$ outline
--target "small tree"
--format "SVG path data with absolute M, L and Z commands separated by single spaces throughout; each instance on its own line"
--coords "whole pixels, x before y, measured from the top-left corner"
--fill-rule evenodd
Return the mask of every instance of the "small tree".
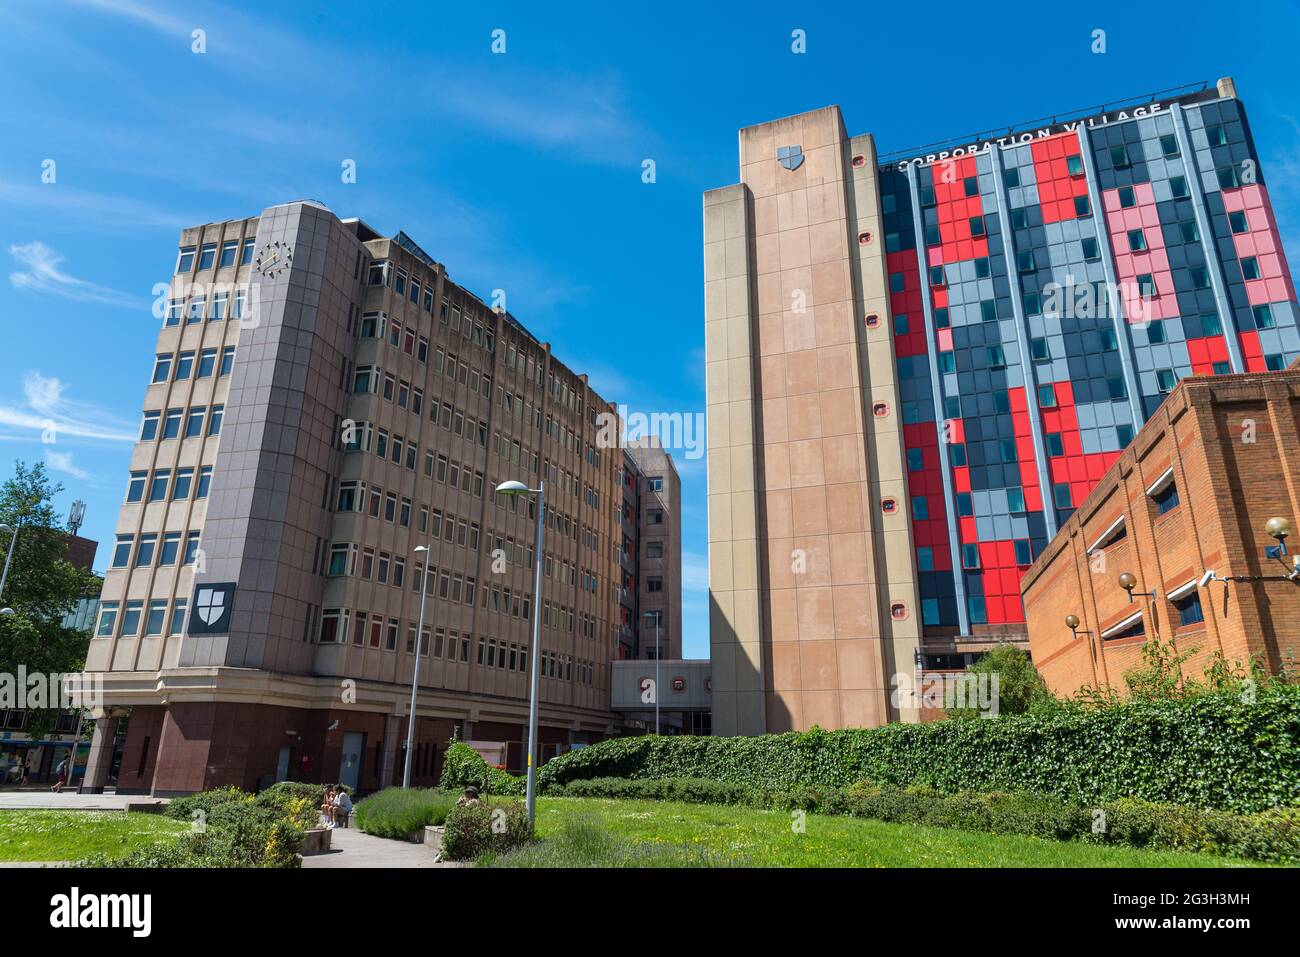
M 1043 704 L 1055 701 L 1027 653 L 1021 648 L 1011 644 L 1001 643 L 982 656 L 969 670 L 970 675 L 998 676 L 998 714 L 1023 714 Z M 970 708 L 950 708 L 946 710 L 950 717 L 969 717 L 977 715 L 977 710 Z

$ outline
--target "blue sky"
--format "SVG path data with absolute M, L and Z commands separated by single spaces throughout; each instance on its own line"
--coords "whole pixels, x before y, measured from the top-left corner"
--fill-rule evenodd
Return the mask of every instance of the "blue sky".
M 150 311 L 152 287 L 169 276 L 181 227 L 257 213 L 268 205 L 308 196 L 389 234 L 403 229 L 481 296 L 503 287 L 512 312 L 609 398 L 643 411 L 703 412 L 701 191 L 737 181 L 737 128 L 834 103 L 841 104 L 850 133 L 873 132 L 882 153 L 1229 74 L 1245 102 L 1286 242 L 1294 258 L 1300 233 L 1300 107 L 1294 63 L 1300 16 L 1295 3 L 1212 6 L 1091 3 L 1069 11 L 1036 4 L 1032 17 L 980 16 L 970 7 L 869 5 L 823 13 L 801 4 L 746 4 L 743 16 L 721 4 L 600 6 L 373 4 L 265 4 L 250 6 L 135 0 L 0 1 L 0 377 L 0 462 L 45 460 L 67 488 L 59 507 L 79 496 L 88 503 L 84 534 L 101 541 L 100 566 L 107 556 L 158 326 Z M 683 495 L 686 654 L 707 656 L 705 463 L 678 455 Z M 794 29 L 806 30 L 807 53 L 790 51 Z M 341 183 L 341 163 L 356 161 L 357 183 Z M 1095 29 L 1106 30 L 1106 53 L 1090 50 Z M 641 182 L 644 159 L 655 160 L 656 183 Z M 495 29 L 505 30 L 505 54 L 490 50 Z M 196 28 L 205 32 L 206 53 L 191 52 Z M 41 442 L 47 419 L 58 423 L 54 442 Z M 41 179 L 53 159 L 55 182 Z

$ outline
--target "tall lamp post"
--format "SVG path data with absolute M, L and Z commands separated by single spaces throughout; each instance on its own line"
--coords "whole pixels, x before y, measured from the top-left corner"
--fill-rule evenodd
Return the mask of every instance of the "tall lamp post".
M 655 703 L 655 734 L 660 735 L 660 661 L 661 655 L 660 632 L 661 612 L 657 611 L 643 612 L 643 618 L 653 618 L 655 623 L 655 687 L 654 691 Z
M 414 549 L 414 553 L 426 553 L 421 580 L 421 598 L 419 616 L 414 646 L 414 656 L 411 696 L 408 720 L 408 731 L 404 764 L 403 788 L 409 788 L 411 780 L 418 687 L 418 677 L 428 586 L 429 558 L 431 554 L 430 547 L 421 544 Z
M 18 535 L 19 525 L 12 526 L 5 524 L 0 524 L 0 531 L 7 532 L 11 535 L 3 570 L 0 574 L 0 598 L 3 597 L 5 587 Z M 10 615 L 14 614 L 13 608 L 3 607 L 0 611 L 0 615 Z
M 535 808 L 538 718 L 539 660 L 541 591 L 541 577 L 543 561 L 544 512 L 545 504 L 545 481 L 540 481 L 538 489 L 532 489 L 522 482 L 511 480 L 499 484 L 496 489 L 497 494 L 514 495 L 538 494 L 536 542 L 534 556 L 535 570 L 533 600 L 533 633 L 531 646 L 529 719 L 526 788 L 526 810 L 530 831 L 535 823 Z

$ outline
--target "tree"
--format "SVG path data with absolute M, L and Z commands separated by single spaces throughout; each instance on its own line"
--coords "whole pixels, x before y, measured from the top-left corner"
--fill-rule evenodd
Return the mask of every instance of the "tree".
M 1053 697 L 1025 651 L 1014 645 L 1001 643 L 985 654 L 969 669 L 969 673 L 978 676 L 997 676 L 998 686 L 998 715 L 1024 714 Z M 971 708 L 948 708 L 949 717 L 968 717 L 978 715 L 978 710 Z
M 22 667 L 28 674 L 54 675 L 80 671 L 84 666 L 90 638 L 89 633 L 62 627 L 62 620 L 97 581 L 97 577 L 70 564 L 66 559 L 68 533 L 55 516 L 52 498 L 63 490 L 59 484 L 52 484 L 41 462 L 30 468 L 16 461 L 14 475 L 0 486 L 0 524 L 18 528 L 18 538 L 0 604 L 14 609 L 15 614 L 0 616 L 0 674 L 18 676 Z M 33 718 L 39 728 L 54 719 L 52 708 Z M 0 532 L 0 563 L 10 546 L 9 536 Z

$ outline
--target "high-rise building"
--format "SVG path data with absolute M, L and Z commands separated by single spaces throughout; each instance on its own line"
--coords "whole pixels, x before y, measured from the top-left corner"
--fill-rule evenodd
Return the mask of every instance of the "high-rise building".
M 740 183 L 704 196 L 706 352 L 708 376 L 711 635 L 715 732 L 725 734 L 874 724 L 917 717 L 908 695 L 890 692 L 917 671 L 961 668 L 998 640 L 1026 641 L 1019 578 L 1182 376 L 1281 369 L 1300 352 L 1296 297 L 1243 106 L 1230 79 L 883 157 L 870 134 L 849 137 L 835 106 L 740 130 Z
M 402 232 L 389 239 L 312 201 L 270 207 L 257 217 L 185 229 L 169 297 L 164 305 L 142 420 L 86 668 L 103 676 L 105 714 L 97 720 L 88 785 L 101 786 L 113 759 L 109 746 L 121 716 L 130 715 L 116 778 L 119 789 L 178 794 L 226 784 L 248 787 L 279 779 L 340 780 L 367 790 L 401 780 L 413 668 L 420 663 L 413 780 L 435 782 L 450 738 L 498 744 L 509 768 L 523 767 L 533 602 L 541 601 L 541 756 L 621 732 L 621 719 L 610 711 L 609 666 L 619 643 L 619 476 L 625 453 L 600 438 L 614 409 L 507 312 L 484 305 Z M 546 486 L 544 554 L 535 556 L 536 497 L 495 495 L 495 486 L 510 479 Z M 424 630 L 417 637 L 422 581 L 427 591 Z M 542 594 L 534 595 L 534 562 L 542 564 Z

